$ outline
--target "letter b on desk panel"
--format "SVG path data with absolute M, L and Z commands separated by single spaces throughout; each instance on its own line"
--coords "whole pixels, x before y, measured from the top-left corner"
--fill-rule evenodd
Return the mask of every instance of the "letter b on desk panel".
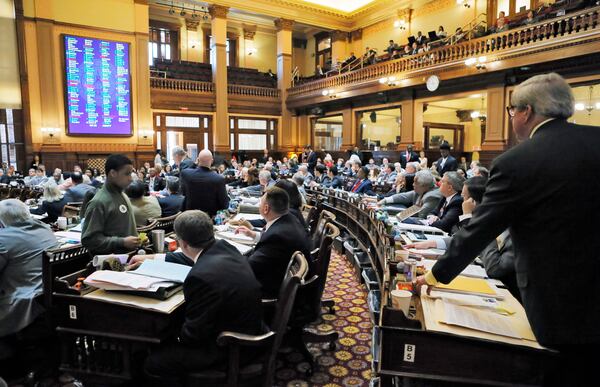
M 415 360 L 415 354 L 416 348 L 414 345 L 410 344 L 405 344 L 404 347 L 404 359 L 402 359 L 406 362 L 414 362 Z

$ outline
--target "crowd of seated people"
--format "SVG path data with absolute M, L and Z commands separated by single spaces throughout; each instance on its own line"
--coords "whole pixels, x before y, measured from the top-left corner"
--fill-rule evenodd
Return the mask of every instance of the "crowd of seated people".
M 410 36 L 406 45 L 400 44 L 391 39 L 386 47 L 380 55 L 375 47 L 367 46 L 363 55 L 358 57 L 353 52 L 346 58 L 335 66 L 327 69 L 322 69 L 318 66 L 315 77 L 299 78 L 299 83 L 310 81 L 318 78 L 337 74 L 388 60 L 403 58 L 423 53 L 439 47 L 460 43 L 469 39 L 507 31 L 511 29 L 534 24 L 544 20 L 580 10 L 584 8 L 599 5 L 600 1 L 594 0 L 579 0 L 575 1 L 559 1 L 553 4 L 535 9 L 531 9 L 512 18 L 508 18 L 503 11 L 499 12 L 498 17 L 493 25 L 486 27 L 482 24 L 475 25 L 472 30 L 466 31 L 459 27 L 450 36 L 441 24 L 436 31 L 430 31 L 425 36 L 422 31 L 418 31 L 416 36 Z M 497 44 L 492 38 L 488 44 L 493 45 Z

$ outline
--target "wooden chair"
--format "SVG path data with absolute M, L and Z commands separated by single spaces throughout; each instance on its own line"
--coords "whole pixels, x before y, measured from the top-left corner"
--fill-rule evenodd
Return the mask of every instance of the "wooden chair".
M 173 232 L 173 228 L 175 219 L 181 214 L 181 210 L 180 212 L 168 217 L 157 218 L 149 219 L 149 222 L 156 222 L 154 229 L 160 229 L 165 230 L 165 234 L 167 234 Z
M 314 227 L 310 229 L 310 234 L 309 234 L 312 239 L 312 247 L 315 248 L 319 247 L 321 245 L 325 230 L 325 225 L 329 222 L 334 221 L 337 217 L 331 212 L 326 210 L 322 210 L 319 215 L 318 219 Z
M 88 249 L 81 245 L 77 245 L 59 249 L 44 251 L 42 254 L 42 277 L 44 294 L 44 304 L 47 309 L 51 307 L 52 301 L 52 294 L 54 287 L 54 282 L 56 278 L 71 274 L 79 270 L 84 269 L 91 260 Z
M 338 332 L 334 331 L 323 333 L 307 328 L 306 326 L 316 321 L 321 315 L 322 308 L 324 307 L 328 309 L 330 313 L 333 312 L 334 300 L 322 300 L 322 296 L 325 288 L 331 254 L 333 240 L 340 235 L 340 229 L 332 223 L 326 223 L 323 237 L 316 256 L 313 256 L 313 264 L 316 270 L 312 278 L 302 284 L 298 292 L 297 300 L 290 323 L 290 330 L 289 334 L 291 341 L 301 352 L 309 363 L 309 367 L 305 373 L 309 376 L 313 374 L 316 361 L 315 357 L 311 353 L 308 348 L 307 343 L 329 343 L 329 350 L 335 350 L 335 343 L 339 337 Z
M 310 208 L 309 212 L 306 218 L 306 223 L 308 227 L 309 231 L 309 235 L 313 234 L 317 224 L 320 214 L 322 210 L 322 206 L 318 204 Z
M 136 227 L 137 232 L 139 233 L 143 232 L 147 233 L 155 229 L 158 222 L 155 218 L 154 220 L 148 219 L 149 223 L 147 225 L 143 226 Z
M 82 202 L 67 202 L 67 204 L 63 207 L 62 214 L 63 217 L 72 218 L 80 215 L 81 208 L 82 204 Z
M 271 325 L 271 330 L 264 334 L 256 336 L 231 332 L 222 332 L 217 339 L 217 345 L 228 348 L 228 361 L 226 369 L 222 368 L 187 374 L 187 386 L 191 387 L 202 386 L 226 386 L 231 387 L 247 385 L 260 385 L 264 387 L 272 387 L 276 365 L 277 353 L 283 339 L 294 304 L 296 293 L 308 270 L 308 264 L 302 253 L 296 251 L 292 257 L 285 277 L 281 286 L 274 316 Z M 265 349 L 265 354 L 247 365 L 240 365 L 240 350 L 245 347 L 260 348 Z

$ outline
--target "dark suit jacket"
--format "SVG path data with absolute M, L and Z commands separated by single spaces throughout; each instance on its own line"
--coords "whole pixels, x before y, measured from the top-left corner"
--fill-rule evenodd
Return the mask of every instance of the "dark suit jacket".
M 254 276 L 245 257 L 240 254 L 237 249 L 224 240 L 218 240 L 202 252 L 195 264 L 182 253 L 168 253 L 165 261 L 193 266 L 184 282 L 183 289 L 186 302 L 185 318 L 180 333 L 180 341 L 185 344 L 192 345 L 213 346 L 217 337 L 222 331 L 231 331 L 249 334 L 260 334 L 262 330 L 262 314 L 260 285 Z
M 166 182 L 165 181 L 162 177 L 158 176 L 157 175 L 154 179 L 154 186 L 152 187 L 150 187 L 150 178 L 148 178 L 148 186 L 154 191 L 159 191 L 163 190 L 166 186 Z
M 298 220 L 304 229 L 308 232 L 308 226 L 300 210 L 299 210 L 295 208 L 289 208 L 289 213 L 295 216 Z M 256 219 L 252 220 L 249 220 L 249 223 L 254 227 L 258 227 L 262 228 L 266 226 L 266 222 L 267 223 L 265 219 Z
M 195 209 L 202 210 L 212 217 L 220 210 L 228 208 L 229 198 L 226 191 L 225 182 L 224 178 L 208 168 L 202 167 L 197 168 L 189 168 L 181 172 L 181 190 L 185 198 L 182 208 L 185 210 Z
M 296 217 L 291 212 L 281 217 L 269 227 L 267 231 L 263 232 L 259 241 L 248 260 L 257 279 L 262 285 L 262 291 L 264 296 L 268 298 L 276 298 L 285 274 L 286 269 L 292 255 L 296 251 L 301 251 L 310 263 L 310 242 L 307 233 Z
M 182 160 L 179 166 L 173 164 L 172 169 L 173 170 L 172 175 L 175 176 L 181 176 L 181 172 L 184 170 L 188 169 L 192 169 L 196 167 L 195 163 L 191 159 L 186 157 L 186 158 Z
M 326 187 L 331 188 L 338 188 L 343 189 L 344 185 L 344 184 L 340 176 L 336 175 L 331 180 L 326 183 L 322 184 Z
M 307 166 L 310 173 L 314 175 L 314 169 L 317 163 L 317 156 L 316 152 L 312 151 L 311 151 L 308 156 L 307 159 Z
M 182 210 L 182 205 L 184 200 L 184 196 L 180 194 L 171 194 L 164 197 L 159 197 L 158 200 L 162 212 L 161 215 L 163 217 L 171 216 Z
M 509 228 L 515 250 L 515 266 L 517 281 L 528 318 L 538 341 L 544 346 L 600 343 L 600 331 L 597 326 L 600 316 L 600 262 L 597 255 L 600 250 L 600 238 L 594 224 L 600 209 L 600 181 L 596 168 L 589 167 L 598 163 L 597 145 L 600 141 L 600 128 L 572 124 L 560 119 L 543 124 L 532 137 L 496 158 L 492 165 L 489 179 L 482 202 L 476 207 L 469 223 L 453 237 L 447 252 L 432 269 L 436 279 L 447 284 L 478 254 L 505 229 Z M 556 162 L 556 154 L 563 154 L 560 164 Z M 572 169 L 574 165 L 583 166 L 574 173 Z M 576 150 L 565 154 L 564 149 Z
M 419 156 L 415 151 L 411 152 L 410 156 L 407 161 L 406 153 L 406 149 L 405 151 L 400 152 L 400 161 L 402 168 L 405 168 L 407 163 L 410 162 L 418 162 L 420 161 Z
M 452 171 L 456 171 L 458 168 L 458 162 L 453 156 L 449 155 L 442 169 L 440 166 L 443 159 L 443 158 L 438 159 L 438 161 L 436 161 L 436 169 L 440 176 L 443 176 L 445 172 Z
M 31 209 L 30 212 L 32 214 L 42 215 L 47 212 L 48 217 L 48 221 L 52 222 L 56 221 L 58 217 L 62 216 L 62 212 L 65 205 L 67 204 L 68 200 L 65 196 L 60 201 L 51 202 L 43 201 L 42 204 L 35 209 Z
M 436 210 L 432 214 L 437 216 L 440 218 L 431 224 L 431 226 L 439 228 L 449 233 L 451 232 L 453 227 L 459 223 L 459 216 L 462 215 L 462 205 L 463 199 L 461 195 L 458 193 L 452 197 L 452 198 L 444 210 L 442 215 L 440 216 L 441 211 L 446 201 L 445 197 L 441 200 Z
M 372 186 L 372 182 L 368 179 L 364 179 L 360 184 L 356 190 L 353 192 L 355 193 L 373 195 Z M 354 183 L 351 189 L 351 193 L 354 186 Z

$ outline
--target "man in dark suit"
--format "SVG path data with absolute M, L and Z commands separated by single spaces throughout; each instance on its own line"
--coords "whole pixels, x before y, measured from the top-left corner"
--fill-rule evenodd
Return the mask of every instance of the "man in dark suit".
M 174 163 L 172 166 L 172 175 L 180 177 L 182 171 L 191 168 L 195 168 L 194 162 L 187 155 L 186 151 L 178 146 L 173 148 L 172 152 L 172 156 Z
M 350 190 L 351 192 L 361 194 L 374 195 L 372 188 L 372 182 L 368 179 L 368 175 L 369 171 L 367 167 L 360 167 L 357 173 L 357 178 Z
M 160 171 L 160 167 L 159 166 L 158 171 L 154 168 L 149 169 L 148 188 L 150 192 L 155 192 L 160 191 L 164 189 L 166 185 L 165 180 L 159 175 Z
M 306 147 L 307 157 L 307 161 L 308 171 L 312 174 L 314 175 L 314 169 L 317 163 L 317 156 L 315 152 L 312 149 L 311 145 L 307 145 Z
M 329 181 L 326 183 L 324 183 L 324 186 L 328 188 L 332 188 L 337 189 L 335 188 L 343 189 L 344 184 L 342 180 L 338 174 L 338 170 L 336 166 L 330 166 L 332 167 L 328 168 L 327 175 L 329 177 Z
M 243 226 L 236 229 L 236 233 L 242 233 L 259 241 L 248 261 L 257 279 L 262 285 L 262 290 L 264 298 L 276 298 L 287 267 L 293 253 L 300 250 L 309 261 L 309 277 L 313 271 L 310 262 L 310 243 L 307 233 L 296 217 L 289 212 L 289 197 L 286 191 L 277 187 L 270 187 L 260 199 L 259 209 L 260 213 L 267 222 L 264 231 L 259 234 Z
M 405 168 L 407 163 L 412 162 L 420 162 L 418 153 L 414 152 L 413 149 L 413 144 L 408 144 L 406 150 L 400 154 L 400 161 L 402 168 Z
M 184 196 L 178 193 L 180 189 L 179 179 L 175 177 L 167 177 L 167 188 L 170 194 L 164 197 L 159 197 L 158 201 L 162 211 L 161 216 L 166 217 L 174 215 L 182 210 L 182 205 L 184 200 Z
M 454 157 L 450 155 L 450 145 L 446 142 L 440 145 L 440 149 L 441 157 L 435 162 L 436 170 L 440 176 L 444 176 L 445 173 L 451 171 L 456 171 L 458 168 L 458 162 Z
M 459 223 L 459 218 L 462 214 L 462 206 L 463 198 L 461 195 L 462 188 L 465 180 L 461 175 L 456 172 L 447 172 L 443 176 L 439 190 L 445 198 L 439 203 L 437 208 L 427 219 L 430 225 L 441 229 L 450 233 L 453 227 Z
M 600 202 L 597 197 L 600 190 L 600 181 L 595 168 L 581 167 L 573 174 L 572 165 L 590 166 L 597 164 L 600 139 L 600 128 L 572 124 L 566 121 L 574 112 L 574 99 L 571 89 L 562 77 L 554 73 L 535 76 L 517 86 L 511 97 L 511 105 L 508 109 L 514 132 L 522 143 L 494 159 L 483 201 L 476 208 L 469 223 L 455 234 L 446 253 L 426 276 L 418 277 L 416 283 L 418 288 L 426 283 L 433 285 L 438 282 L 448 283 L 495 238 L 508 228 L 514 245 L 517 282 L 529 322 L 539 343 L 545 346 L 558 349 L 561 353 L 559 364 L 549 381 L 553 384 L 566 386 L 585 385 L 594 377 L 597 364 L 596 358 L 590 355 L 600 343 L 600 331 L 597 323 L 600 319 L 600 261 L 597 253 L 600 249 L 600 239 L 591 219 L 600 212 Z M 563 155 L 560 163 L 556 163 L 556 154 Z M 564 149 L 577 150 L 565 154 Z
M 174 229 L 179 241 L 182 253 L 158 254 L 154 256 L 137 256 L 131 259 L 134 264 L 148 258 L 163 260 L 192 267 L 183 284 L 183 290 L 186 302 L 184 320 L 177 342 L 167 343 L 151 353 L 145 362 L 145 373 L 160 380 L 163 385 L 178 386 L 188 372 L 201 370 L 225 362 L 227 351 L 216 344 L 217 337 L 223 330 L 255 335 L 263 332 L 260 285 L 254 276 L 246 258 L 241 255 L 235 247 L 223 240 L 214 240 L 212 221 L 205 212 L 194 210 L 182 213 L 174 223 Z
M 185 197 L 182 208 L 185 210 L 198 209 L 207 213 L 212 217 L 220 210 L 228 208 L 229 198 L 226 191 L 226 186 L 224 177 L 211 170 L 210 167 L 213 161 L 212 153 L 206 149 L 201 151 L 198 157 L 198 168 L 189 168 L 182 171 L 180 183 L 182 192 Z

